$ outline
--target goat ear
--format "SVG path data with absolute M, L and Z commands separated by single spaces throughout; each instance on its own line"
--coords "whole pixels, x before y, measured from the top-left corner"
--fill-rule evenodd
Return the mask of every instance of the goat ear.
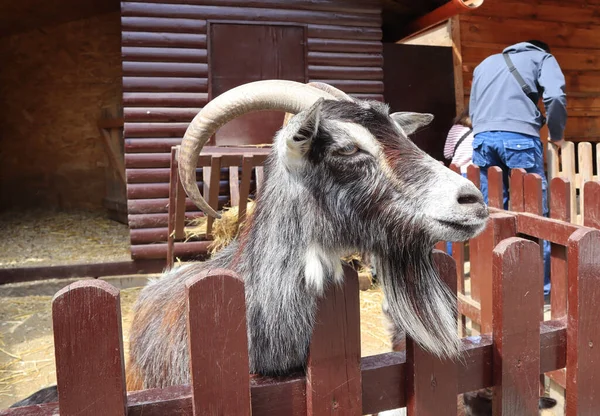
M 406 135 L 410 135 L 417 131 L 421 127 L 423 127 L 431 123 L 434 118 L 433 114 L 426 113 L 404 112 L 391 113 L 390 117 L 402 128 Z
M 288 128 L 290 129 L 287 142 L 288 157 L 292 159 L 296 158 L 300 158 L 305 155 L 310 148 L 311 141 L 316 135 L 319 127 L 322 103 L 324 98 L 320 98 L 308 109 L 298 114 L 289 121 Z

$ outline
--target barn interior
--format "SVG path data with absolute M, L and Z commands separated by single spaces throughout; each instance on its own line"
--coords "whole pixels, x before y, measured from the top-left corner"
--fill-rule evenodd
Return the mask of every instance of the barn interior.
M 0 245 L 0 268 L 53 265 L 71 263 L 110 261 L 129 258 L 127 226 L 110 218 L 124 220 L 118 214 L 125 206 L 125 185 L 111 159 L 109 145 L 119 155 L 118 131 L 114 129 L 99 130 L 98 123 L 102 117 L 118 112 L 121 100 L 120 28 L 119 3 L 115 1 L 91 0 L 65 0 L 55 3 L 37 1 L 3 2 L 0 7 L 0 136 L 0 231 L 3 235 Z

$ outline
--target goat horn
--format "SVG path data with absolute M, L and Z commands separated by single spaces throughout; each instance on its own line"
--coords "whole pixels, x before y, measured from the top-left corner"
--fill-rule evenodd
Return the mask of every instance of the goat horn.
M 296 82 L 281 80 L 266 80 L 245 84 L 229 90 L 210 101 L 194 118 L 185 132 L 178 155 L 179 167 L 179 173 L 184 190 L 188 196 L 205 214 L 217 218 L 221 218 L 219 214 L 211 207 L 201 195 L 196 182 L 196 169 L 198 157 L 203 147 L 208 140 L 221 126 L 237 117 L 250 112 L 265 110 L 279 110 L 295 114 L 308 108 L 320 98 L 336 99 L 331 93 Z
M 354 101 L 351 97 L 344 92 L 337 88 L 325 83 L 321 82 L 309 82 L 307 85 L 314 88 L 327 92 L 338 100 L 345 101 Z M 295 114 L 287 113 L 286 112 L 283 123 L 283 126 L 286 126 L 291 118 Z

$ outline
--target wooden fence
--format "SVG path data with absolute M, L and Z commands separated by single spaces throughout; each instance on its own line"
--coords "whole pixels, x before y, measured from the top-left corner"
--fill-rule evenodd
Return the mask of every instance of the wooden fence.
M 560 156 L 556 146 L 547 143 L 546 157 L 548 169 L 548 179 L 551 180 L 557 177 L 565 178 L 571 183 L 570 194 L 570 214 L 571 222 L 578 224 L 584 224 L 585 208 L 584 204 L 585 186 L 587 181 L 596 180 L 600 178 L 600 172 L 598 169 L 600 166 L 600 144 L 594 144 L 587 142 L 579 142 L 577 145 L 577 153 L 575 150 L 575 143 L 566 141 L 560 148 Z M 595 159 L 593 153 L 593 146 L 595 146 Z
M 188 321 L 191 385 L 126 393 L 119 291 L 104 281 L 84 281 L 72 284 L 58 293 L 52 302 L 59 403 L 5 410 L 2 415 L 50 415 L 58 412 L 62 415 L 198 415 L 202 414 L 269 415 L 361 415 L 407 406 L 409 415 L 452 415 L 457 413 L 457 394 L 495 385 L 493 406 L 500 415 L 537 415 L 539 374 L 566 368 L 568 372 L 566 406 L 568 416 L 594 414 L 600 406 L 600 395 L 595 393 L 600 355 L 600 332 L 596 328 L 596 317 L 600 315 L 600 284 L 600 231 L 524 213 L 494 213 L 488 229 L 497 230 L 500 223 L 518 232 L 566 245 L 568 305 L 561 317 L 542 322 L 542 267 L 539 247 L 535 242 L 515 236 L 505 239 L 485 253 L 491 268 L 493 302 L 489 302 L 492 319 L 489 334 L 462 339 L 462 357 L 457 360 L 439 360 L 408 339 L 406 351 L 361 358 L 357 273 L 346 267 L 344 285 L 331 285 L 319 304 L 306 373 L 274 379 L 249 375 L 243 282 L 233 272 L 214 269 L 210 274 L 202 273 L 187 282 Z M 455 262 L 443 252 L 435 251 L 435 262 L 444 280 L 456 290 Z

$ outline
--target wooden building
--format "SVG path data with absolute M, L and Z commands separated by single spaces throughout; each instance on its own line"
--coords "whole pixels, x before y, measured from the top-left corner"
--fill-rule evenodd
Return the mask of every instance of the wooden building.
M 433 125 L 414 139 L 424 149 L 439 159 L 446 132 L 456 109 L 451 48 L 433 48 L 396 44 L 400 39 L 470 9 L 464 4 L 475 0 L 320 0 L 146 0 L 118 2 L 114 0 L 61 0 L 55 3 L 34 0 L 27 2 L 5 2 L 0 8 L 0 151 L 0 209 L 27 207 L 62 208 L 118 208 L 120 202 L 127 209 L 133 258 L 164 258 L 167 234 L 169 159 L 170 147 L 179 143 L 190 120 L 211 98 L 239 84 L 261 79 L 278 78 L 302 82 L 324 81 L 356 97 L 387 101 L 394 111 L 422 111 L 437 114 Z M 265 113 L 243 117 L 220 129 L 209 145 L 236 147 L 270 143 L 283 118 L 283 114 Z M 189 212 L 198 212 L 189 204 Z M 222 195 L 222 205 L 229 197 Z
M 567 84 L 568 119 L 565 138 L 571 141 L 600 141 L 600 66 L 600 2 L 596 0 L 531 0 L 527 1 L 509 0 L 486 0 L 479 8 L 468 14 L 464 14 L 457 18 L 460 28 L 457 32 L 456 44 L 460 46 L 462 58 L 462 71 L 457 71 L 456 75 L 463 78 L 456 83 L 463 86 L 464 99 L 468 100 L 473 68 L 490 54 L 501 52 L 504 47 L 515 43 L 532 39 L 539 39 L 549 44 L 565 75 Z M 543 129 L 542 138 L 547 139 L 547 129 Z
M 397 45 L 396 41 L 407 34 L 406 28 L 416 32 L 415 21 L 449 2 L 445 1 L 370 1 L 330 0 L 321 2 L 303 1 L 142 0 L 122 3 L 122 36 L 124 128 L 128 192 L 129 220 L 134 258 L 165 257 L 166 251 L 170 147 L 179 143 L 192 117 L 213 97 L 235 86 L 260 79 L 279 78 L 302 82 L 322 81 L 339 88 L 356 97 L 383 100 L 389 102 L 393 109 L 434 112 L 438 117 L 435 124 L 418 140 L 423 148 L 440 156 L 443 140 L 454 112 L 453 68 L 451 51 L 444 48 L 419 53 L 420 48 Z M 244 116 L 222 128 L 208 144 L 214 146 L 238 146 L 270 143 L 283 118 L 281 112 Z M 450 15 L 468 9 L 463 5 L 449 8 Z M 188 202 L 188 213 L 196 209 Z M 228 198 L 223 194 L 220 203 L 226 203 Z M 222 180 L 227 181 L 227 173 L 223 172 Z M 198 178 L 201 187 L 202 176 L 199 171 Z

